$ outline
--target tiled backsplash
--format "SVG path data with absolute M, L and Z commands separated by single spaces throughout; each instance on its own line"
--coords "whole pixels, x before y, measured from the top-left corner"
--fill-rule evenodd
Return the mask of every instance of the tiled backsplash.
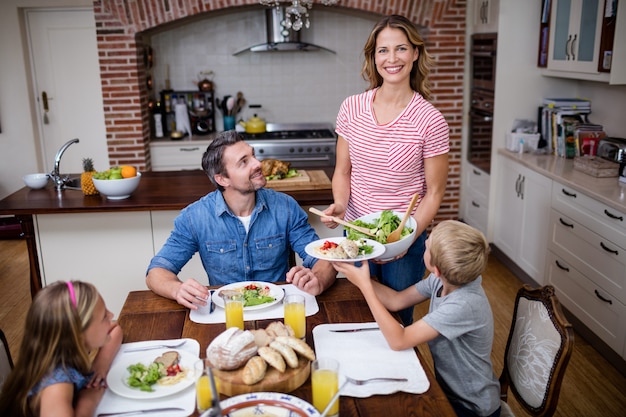
M 151 41 L 155 56 L 154 83 L 156 93 L 163 89 L 166 69 L 168 64 L 171 87 L 175 90 L 194 90 L 201 71 L 212 70 L 215 74 L 213 78 L 217 98 L 243 92 L 248 104 L 260 104 L 263 108 L 255 109 L 244 108 L 237 118 L 247 119 L 255 113 L 269 122 L 330 122 L 334 124 L 341 103 L 345 97 L 364 91 L 367 85 L 360 74 L 363 57 L 362 50 L 368 35 L 378 18 L 369 19 L 357 16 L 324 11 L 324 7 L 320 6 L 311 11 L 311 28 L 301 30 L 301 40 L 333 50 L 336 54 L 323 50 L 308 52 L 244 52 L 236 56 L 232 54 L 246 48 L 266 41 L 266 26 L 265 9 L 255 9 L 220 15 L 184 25 L 152 36 Z M 216 118 L 217 129 L 221 130 L 223 124 L 218 110 Z

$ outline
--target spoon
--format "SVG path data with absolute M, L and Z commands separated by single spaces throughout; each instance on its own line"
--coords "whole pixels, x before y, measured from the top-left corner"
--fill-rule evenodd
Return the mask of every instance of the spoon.
M 402 231 L 409 217 L 410 216 L 415 205 L 418 201 L 420 197 L 419 193 L 415 193 L 413 196 L 408 208 L 401 222 L 397 228 L 387 236 L 387 243 L 392 243 L 400 240 Z
M 309 211 L 322 217 L 327 217 L 333 220 L 334 222 L 353 229 L 358 231 L 369 236 L 376 237 L 376 234 L 372 230 L 367 228 L 354 225 L 339 218 L 334 216 L 330 216 L 317 209 L 314 207 L 309 207 Z

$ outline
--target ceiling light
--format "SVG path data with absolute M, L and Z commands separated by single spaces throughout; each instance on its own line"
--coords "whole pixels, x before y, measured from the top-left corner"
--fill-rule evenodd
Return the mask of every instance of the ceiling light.
M 299 31 L 303 26 L 308 29 L 310 26 L 309 15 L 308 10 L 312 8 L 313 0 L 291 0 L 291 5 L 287 5 L 285 8 L 285 20 L 283 23 L 285 28 Z M 270 6 L 280 7 L 281 0 L 259 0 L 259 3 L 263 5 Z M 339 0 L 319 0 L 319 2 L 327 6 L 336 4 Z

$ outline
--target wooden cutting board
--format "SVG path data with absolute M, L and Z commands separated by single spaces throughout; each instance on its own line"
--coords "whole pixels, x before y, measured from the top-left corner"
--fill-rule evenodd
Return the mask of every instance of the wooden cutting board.
M 267 181 L 266 187 L 280 191 L 301 190 L 331 189 L 331 181 L 323 170 L 315 170 L 309 171 L 302 169 L 298 169 L 299 176 L 285 179 Z
M 214 370 L 214 374 L 219 381 L 219 389 L 220 393 L 228 396 L 233 396 L 246 393 L 255 392 L 278 392 L 289 393 L 300 387 L 308 378 L 310 374 L 310 361 L 298 355 L 299 363 L 297 368 L 292 368 L 288 367 L 283 374 L 268 365 L 265 377 L 259 382 L 253 385 L 246 385 L 243 381 L 242 377 L 243 373 L 243 367 L 233 371 Z

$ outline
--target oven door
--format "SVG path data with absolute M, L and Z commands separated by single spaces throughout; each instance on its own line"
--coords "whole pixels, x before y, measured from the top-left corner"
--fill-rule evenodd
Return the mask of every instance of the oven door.
M 470 119 L 469 145 L 468 156 L 468 161 L 477 167 L 489 174 L 490 173 L 492 141 L 493 119 L 493 113 L 484 110 L 472 108 L 469 113 Z

